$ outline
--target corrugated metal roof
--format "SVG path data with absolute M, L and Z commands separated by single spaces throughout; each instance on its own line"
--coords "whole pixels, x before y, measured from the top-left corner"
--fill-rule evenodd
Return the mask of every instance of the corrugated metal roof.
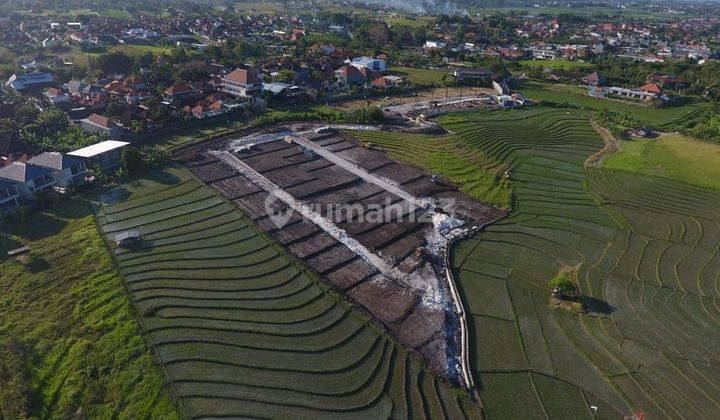
M 124 147 L 130 144 L 129 142 L 111 140 L 106 141 L 102 142 L 73 151 L 68 153 L 68 155 L 73 156 L 88 158 L 92 157 L 117 149 Z

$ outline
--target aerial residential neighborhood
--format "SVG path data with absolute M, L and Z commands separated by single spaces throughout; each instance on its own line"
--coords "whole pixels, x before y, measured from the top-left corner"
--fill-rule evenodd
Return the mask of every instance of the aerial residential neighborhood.
M 173 419 L 228 418 L 301 419 L 717 419 L 720 401 L 720 4 L 707 0 L 541 0 L 404 0 L 176 1 L 17 0 L 0 3 L 0 419 Z

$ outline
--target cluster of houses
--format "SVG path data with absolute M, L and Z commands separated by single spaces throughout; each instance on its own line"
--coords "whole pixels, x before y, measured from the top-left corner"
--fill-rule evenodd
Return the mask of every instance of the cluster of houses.
M 346 60 L 343 66 L 335 70 L 336 86 L 339 90 L 347 89 L 353 86 L 357 86 L 369 84 L 374 87 L 382 90 L 394 88 L 400 88 L 408 84 L 404 77 L 397 75 L 388 75 L 385 61 L 381 59 L 369 57 L 358 57 L 351 60 Z
M 706 44 L 683 44 L 655 43 L 652 47 L 634 42 L 623 43 L 619 39 L 602 37 L 598 40 L 590 39 L 586 43 L 566 44 L 547 43 L 542 41 L 532 42 L 522 47 L 517 44 L 500 45 L 496 44 L 485 45 L 467 42 L 452 43 L 436 40 L 427 41 L 423 47 L 424 51 L 442 51 L 449 60 L 456 53 L 475 54 L 482 57 L 499 58 L 509 61 L 530 59 L 545 60 L 580 60 L 595 56 L 601 56 L 613 51 L 615 57 L 650 62 L 664 62 L 672 59 L 677 60 L 692 59 L 702 63 L 709 59 L 718 57 Z
M 504 22 L 512 28 L 510 33 L 505 33 L 495 39 L 488 39 L 486 34 L 492 32 L 488 21 L 467 19 L 462 22 L 437 23 L 427 28 L 429 37 L 418 49 L 428 51 L 442 51 L 450 60 L 458 54 L 476 53 L 480 55 L 516 59 L 531 57 L 540 59 L 575 58 L 613 53 L 624 57 L 648 61 L 660 61 L 670 58 L 704 60 L 713 57 L 712 41 L 707 35 L 720 21 L 717 17 L 684 18 L 668 21 L 646 21 L 634 19 L 609 21 L 579 20 L 568 21 L 553 17 L 527 14 L 503 17 Z M 266 46 L 269 53 L 279 52 L 298 57 L 296 46 L 287 45 L 304 37 L 311 32 L 352 36 L 354 29 L 351 24 L 339 25 L 327 21 L 308 10 L 302 12 L 290 8 L 284 13 L 249 15 L 238 10 L 190 12 L 179 6 L 169 8 L 163 17 L 146 14 L 123 18 L 94 15 L 84 16 L 81 22 L 31 15 L 8 17 L 0 37 L 2 41 L 48 49 L 57 45 L 106 48 L 110 46 L 124 44 L 161 45 L 183 45 L 189 48 L 204 49 L 211 45 L 220 45 L 231 39 L 241 39 L 254 44 Z M 544 44 L 549 38 L 570 38 L 572 44 Z
M 605 78 L 597 72 L 594 72 L 582 78 L 582 85 L 587 87 L 590 96 L 602 98 L 607 97 L 615 97 L 621 99 L 649 102 L 654 101 L 668 102 L 671 98 L 663 91 L 664 88 L 671 89 L 680 89 L 688 85 L 685 81 L 677 76 L 665 74 L 652 74 L 648 76 L 644 85 L 636 88 L 628 88 L 613 86 L 606 86 Z
M 463 23 L 465 32 L 458 36 L 458 24 L 434 25 L 432 39 L 425 42 L 422 48 L 426 51 L 441 51 L 449 60 L 458 54 L 475 54 L 486 57 L 497 57 L 505 60 L 534 59 L 578 59 L 609 54 L 624 58 L 653 62 L 661 62 L 672 59 L 676 60 L 691 59 L 702 63 L 709 59 L 719 58 L 711 46 L 713 40 L 704 35 L 720 22 L 716 17 L 686 19 L 667 22 L 638 21 L 624 22 L 595 22 L 591 21 L 563 22 L 556 18 L 531 16 L 506 17 L 515 25 L 514 34 L 506 43 L 491 42 L 479 43 L 477 34 L 483 31 L 482 25 Z M 548 38 L 570 37 L 572 44 L 547 43 Z M 673 33 L 674 37 L 668 37 L 667 33 Z
M 92 179 L 94 170 L 111 171 L 118 168 L 121 163 L 121 150 L 130 143 L 120 141 L 108 140 L 67 153 L 51 152 L 44 152 L 24 161 L 13 161 L 4 166 L 0 167 L 0 212 L 15 210 L 25 203 L 33 203 L 40 194 L 50 194 L 65 191 L 68 187 L 84 185 Z
M 156 86 L 148 86 L 138 75 L 112 76 L 93 83 L 75 79 L 60 85 L 52 73 L 36 70 L 21 74 L 14 74 L 5 83 L 5 87 L 40 98 L 48 104 L 65 110 L 71 119 L 90 132 L 107 134 L 110 139 L 121 139 L 132 135 L 133 122 L 142 122 L 148 128 L 156 127 L 151 110 L 146 104 L 166 106 L 172 116 L 199 119 L 213 118 L 244 107 L 263 108 L 270 99 L 277 103 L 298 104 L 311 103 L 316 100 L 317 92 L 308 88 L 311 66 L 293 66 L 293 61 L 278 64 L 270 64 L 257 68 L 246 66 L 234 68 L 211 63 L 200 62 L 209 76 L 199 81 L 173 83 L 159 93 Z M 335 48 L 327 46 L 312 46 L 325 57 L 333 57 L 328 64 L 336 63 L 336 70 L 329 69 L 326 73 L 330 79 L 325 81 L 324 87 L 331 93 L 349 92 L 354 86 L 383 90 L 408 87 L 408 81 L 403 77 L 389 73 L 384 59 L 366 56 L 340 59 Z M 293 78 L 287 83 L 273 80 L 284 70 L 289 70 Z M 116 107 L 111 118 L 103 115 L 111 103 Z

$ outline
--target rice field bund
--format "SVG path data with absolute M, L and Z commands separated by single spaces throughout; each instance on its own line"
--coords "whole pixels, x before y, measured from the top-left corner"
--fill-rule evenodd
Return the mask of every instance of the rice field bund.
M 314 138 L 315 146 L 334 150 L 359 167 L 353 170 L 335 157 L 293 149 L 304 143 L 275 141 L 249 151 L 232 150 L 235 159 L 258 173 L 233 171 L 229 155 L 198 154 L 185 162 L 196 175 L 176 166 L 128 183 L 102 196 L 97 217 L 107 240 L 122 232 L 138 231 L 144 244 L 133 249 L 114 248 L 114 255 L 152 346 L 158 353 L 170 388 L 180 402 L 181 411 L 190 417 L 355 418 L 617 418 L 642 413 L 650 418 L 714 418 L 720 409 L 720 192 L 630 168 L 585 167 L 589 157 L 603 148 L 603 138 L 590 126 L 591 111 L 537 107 L 529 110 L 465 113 L 439 119 L 449 134 L 434 136 L 382 131 L 353 131 Z M 454 371 L 434 363 L 453 353 L 443 346 L 413 346 L 408 321 L 420 313 L 404 292 L 353 286 L 378 285 L 358 276 L 357 260 L 300 217 L 293 217 L 287 229 L 270 226 L 260 202 L 271 182 L 311 203 L 340 188 L 348 198 L 364 199 L 366 193 L 404 195 L 397 185 L 416 185 L 419 198 L 426 187 L 418 168 L 441 173 L 461 189 L 451 191 L 494 206 L 477 208 L 501 217 L 450 248 L 449 266 L 466 321 L 465 360 L 473 388 L 469 393 L 435 375 Z M 417 227 L 392 233 L 403 240 L 384 240 L 374 245 L 350 223 L 344 226 L 371 250 L 396 249 L 404 259 L 417 243 Z M 567 277 L 579 288 L 580 305 L 564 305 L 551 298 L 551 279 Z M 398 183 L 380 189 L 373 179 L 379 169 L 360 170 L 369 164 L 395 168 L 384 175 Z M 327 178 L 298 172 L 305 165 Z M 431 335 L 418 343 L 435 343 L 438 335 Z M 401 310 L 408 316 L 382 318 Z M 248 183 L 242 176 L 261 179 Z
M 455 153 L 458 158 L 478 165 L 479 173 L 496 167 L 508 172 L 513 191 L 511 214 L 452 249 L 452 265 L 465 308 L 472 313 L 470 351 L 474 377 L 488 418 L 615 418 L 641 412 L 652 418 L 714 418 L 720 410 L 720 252 L 720 193 L 665 178 L 646 176 L 628 171 L 584 168 L 585 160 L 604 146 L 601 137 L 589 125 L 590 114 L 576 110 L 538 108 L 525 111 L 467 114 L 445 118 L 443 122 L 453 135 L 413 137 L 408 148 L 403 134 L 353 133 L 362 141 L 399 159 L 414 153 L 417 163 L 432 167 L 438 154 Z M 586 311 L 574 311 L 551 305 L 549 280 L 565 272 L 579 287 Z M 448 167 L 448 173 L 472 194 L 476 172 Z
M 189 417 L 324 418 L 479 418 L 482 412 L 467 393 L 456 390 L 427 371 L 423 364 L 354 310 L 255 226 L 235 207 L 183 169 L 172 167 L 162 172 L 124 184 L 102 196 L 97 216 L 102 230 L 109 241 L 119 232 L 136 231 L 142 235 L 142 245 L 131 249 L 114 248 L 114 256 L 141 317 L 151 346 L 158 352 L 170 386 L 179 401 L 181 411 Z

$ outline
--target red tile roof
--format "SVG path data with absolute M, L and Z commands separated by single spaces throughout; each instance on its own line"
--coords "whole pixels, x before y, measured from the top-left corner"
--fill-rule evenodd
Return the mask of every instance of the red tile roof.
M 120 81 L 114 80 L 106 85 L 104 88 L 108 91 L 113 92 L 117 92 L 121 93 L 126 91 L 126 87 Z
M 644 85 L 637 89 L 643 92 L 655 93 L 659 94 L 662 92 L 660 87 L 655 83 L 648 83 Z
M 142 84 L 143 83 L 140 78 L 134 75 L 129 77 L 124 81 L 124 82 L 126 86 L 130 86 Z
M 174 95 L 192 91 L 192 89 L 188 84 L 182 83 L 177 83 L 165 89 L 164 93 L 170 95 Z
M 225 75 L 224 79 L 229 80 L 233 82 L 244 84 L 256 83 L 259 81 L 254 73 L 244 69 L 237 69 Z
M 389 84 L 388 80 L 383 77 L 381 77 L 374 79 L 372 82 L 371 81 L 372 85 L 385 88 L 390 87 L 390 82 Z
M 97 125 L 107 128 L 111 128 L 115 125 L 113 121 L 106 117 L 93 113 L 86 119 L 89 121 Z

